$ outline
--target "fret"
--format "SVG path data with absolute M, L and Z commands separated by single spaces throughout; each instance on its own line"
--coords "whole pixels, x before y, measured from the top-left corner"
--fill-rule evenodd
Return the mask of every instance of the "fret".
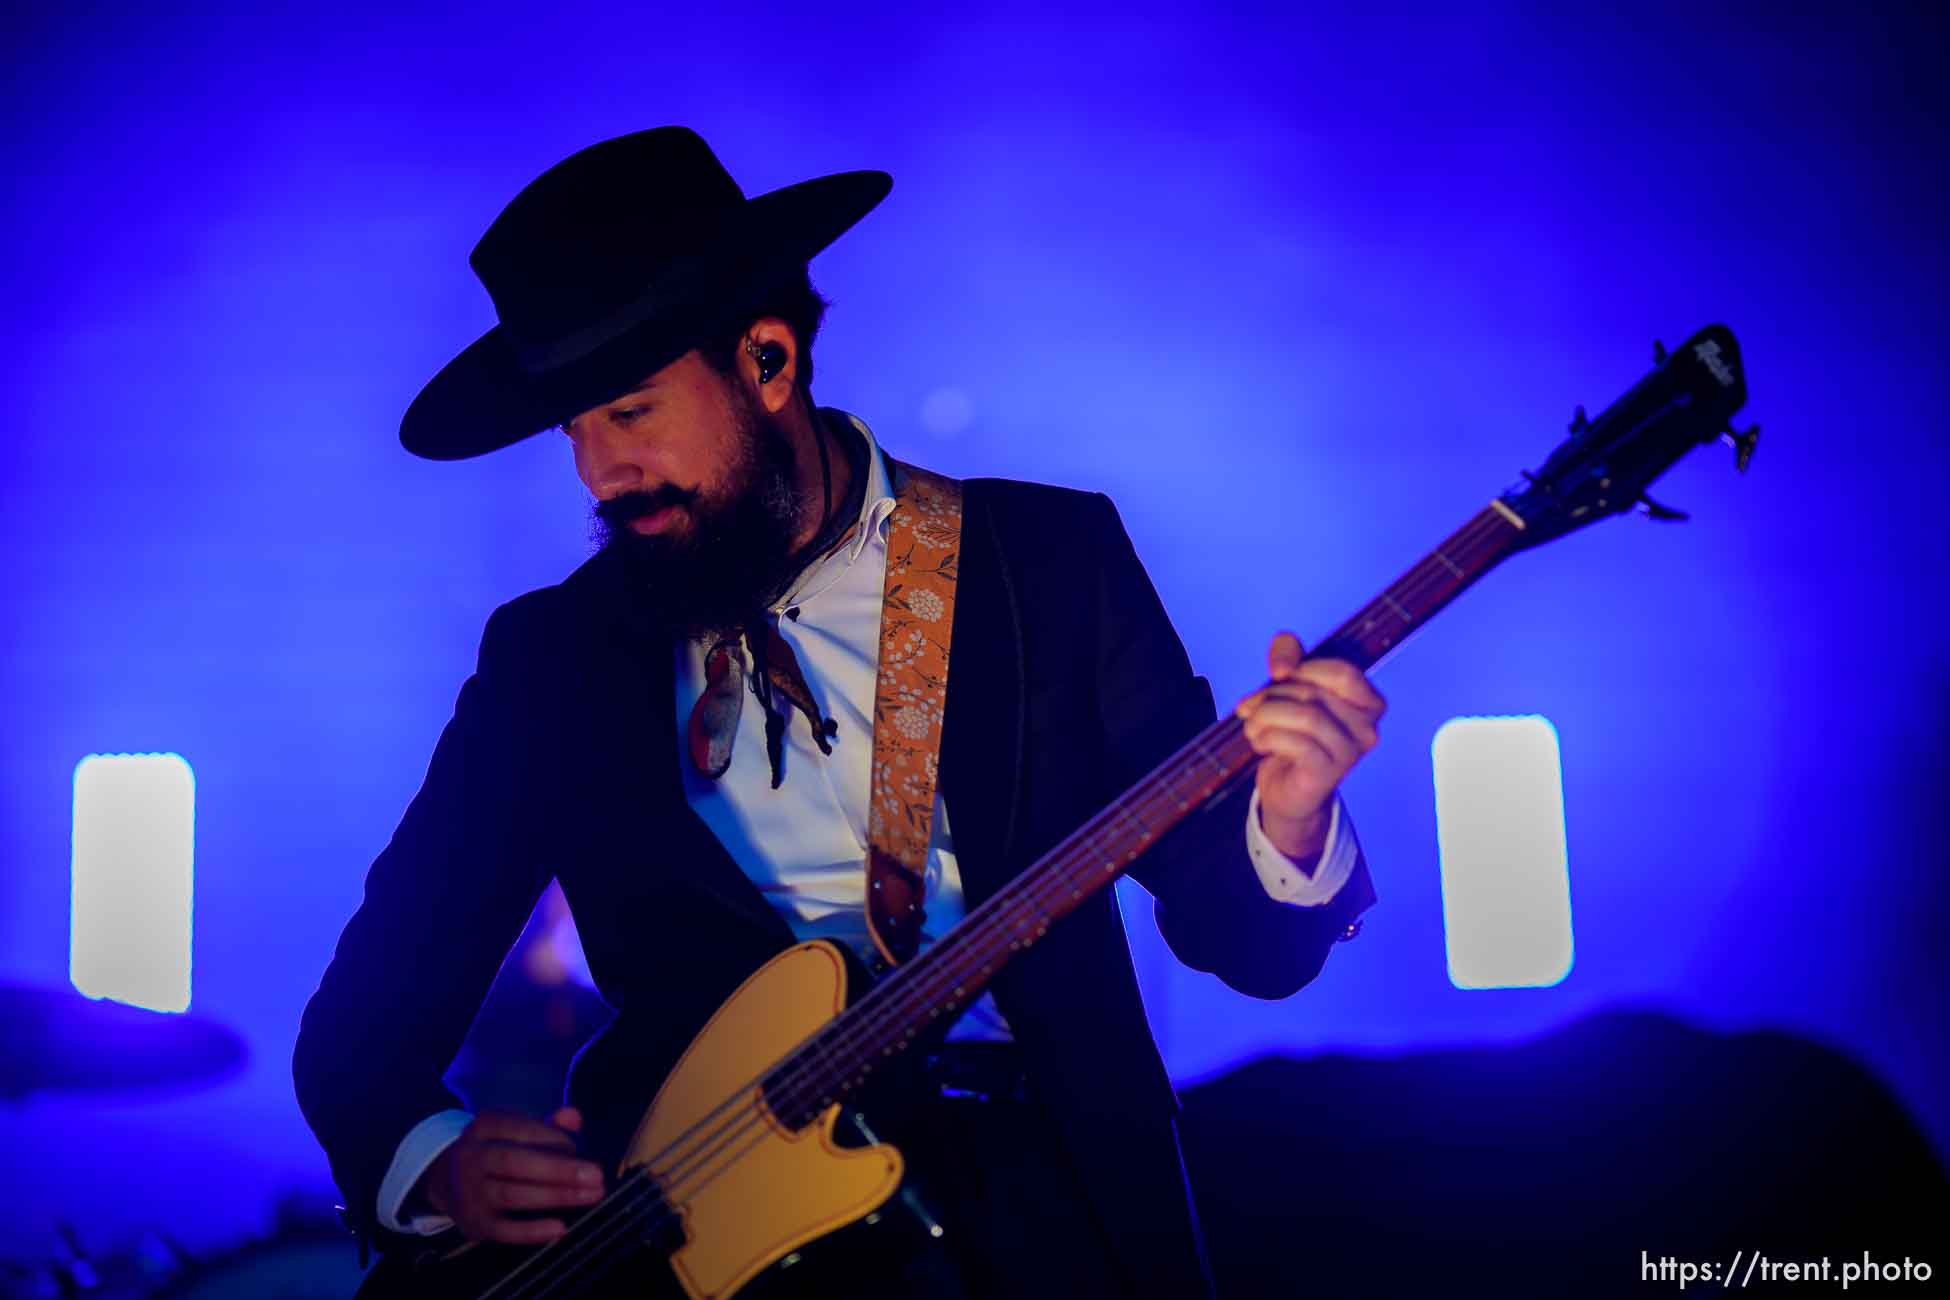
M 1230 770 L 1216 755 L 1205 750 L 1203 744 L 1199 744 L 1200 756 L 1210 762 L 1222 781 L 1232 774 Z

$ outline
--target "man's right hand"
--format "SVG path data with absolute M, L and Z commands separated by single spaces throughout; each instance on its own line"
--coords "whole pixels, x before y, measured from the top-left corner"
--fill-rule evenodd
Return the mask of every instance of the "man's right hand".
M 605 1195 L 601 1168 L 578 1157 L 574 1134 L 582 1129 L 582 1116 L 576 1108 L 561 1107 L 544 1122 L 510 1111 L 483 1111 L 429 1166 L 416 1189 L 437 1212 L 450 1218 L 469 1239 L 538 1246 L 558 1238 L 567 1228 L 563 1219 L 511 1217 L 515 1212 L 586 1207 Z

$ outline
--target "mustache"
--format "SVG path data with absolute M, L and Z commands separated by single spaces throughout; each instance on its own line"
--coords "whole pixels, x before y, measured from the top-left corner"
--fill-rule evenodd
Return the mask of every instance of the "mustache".
M 696 498 L 696 493 L 667 484 L 653 491 L 632 491 L 595 503 L 595 513 L 611 529 L 621 528 L 634 519 L 645 516 L 670 505 L 690 507 Z

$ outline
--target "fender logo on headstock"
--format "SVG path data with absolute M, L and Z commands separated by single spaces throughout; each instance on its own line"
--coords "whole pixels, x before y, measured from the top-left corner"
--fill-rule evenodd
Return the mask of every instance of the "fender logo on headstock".
M 1734 387 L 1736 380 L 1732 370 L 1721 357 L 1721 350 L 1717 341 L 1709 339 L 1698 343 L 1694 348 L 1695 354 L 1719 383 L 1724 387 Z

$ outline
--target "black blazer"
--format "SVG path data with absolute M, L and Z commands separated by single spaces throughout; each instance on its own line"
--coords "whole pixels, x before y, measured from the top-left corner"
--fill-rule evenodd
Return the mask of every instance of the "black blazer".
M 365 894 L 303 1015 L 293 1061 L 299 1103 L 327 1153 L 358 1230 L 384 1249 L 402 1240 L 376 1226 L 376 1191 L 404 1134 L 428 1114 L 461 1104 L 442 1080 L 497 970 L 550 878 L 559 876 L 601 995 L 619 1014 L 579 1055 L 566 1092 L 585 1112 L 590 1153 L 614 1164 L 663 1075 L 716 1007 L 757 965 L 793 941 L 786 925 L 684 800 L 679 769 L 670 640 L 625 601 L 614 559 L 599 553 L 560 584 L 528 593 L 494 611 L 421 789 L 367 876 Z M 968 480 L 940 771 L 969 907 L 977 905 L 1215 717 L 1213 694 L 1188 657 L 1106 496 L 995 478 Z M 1179 1297 L 1203 1293 L 1202 1258 L 1175 1137 L 1176 1099 L 1149 1032 L 1114 895 L 1105 889 L 997 976 L 992 989 L 1052 1110 L 1134 1291 Z M 1258 998 L 1286 997 L 1314 977 L 1338 933 L 1374 899 L 1364 862 L 1331 905 L 1302 909 L 1267 898 L 1246 857 L 1247 781 L 1155 844 L 1132 873 L 1155 897 L 1160 928 L 1178 959 Z

